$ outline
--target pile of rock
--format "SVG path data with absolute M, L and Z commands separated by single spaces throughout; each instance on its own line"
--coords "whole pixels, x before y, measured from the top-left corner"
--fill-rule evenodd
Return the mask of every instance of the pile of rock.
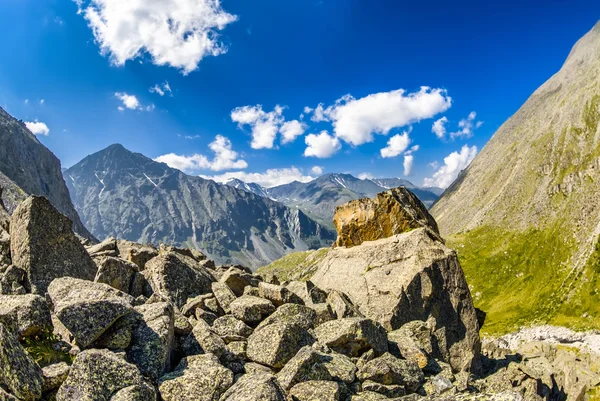
M 420 289 L 403 291 L 390 319 L 354 302 L 351 294 L 306 282 L 268 283 L 241 266 L 216 266 L 200 252 L 164 246 L 158 248 L 111 239 L 86 248 L 76 239 L 64 217 L 43 198 L 33 197 L 22 203 L 11 217 L 9 242 L 12 264 L 0 269 L 0 347 L 0 400 L 85 400 L 138 401 L 155 400 L 272 401 L 347 400 L 351 401 L 439 399 L 480 399 L 517 400 L 552 393 L 541 381 L 522 374 L 518 379 L 518 392 L 512 391 L 514 381 L 496 386 L 478 387 L 479 341 L 474 309 L 462 282 L 448 279 L 460 266 L 443 262 L 449 255 L 430 250 L 438 258 L 429 269 L 407 269 L 407 283 Z M 62 362 L 40 367 L 22 345 L 50 331 L 62 339 L 52 345 L 65 350 L 73 357 L 72 364 Z M 436 291 L 454 291 L 446 299 Z

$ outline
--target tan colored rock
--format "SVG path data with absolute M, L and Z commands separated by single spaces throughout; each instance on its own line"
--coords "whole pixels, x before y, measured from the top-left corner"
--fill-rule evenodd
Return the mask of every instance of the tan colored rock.
M 411 192 L 402 186 L 380 193 L 373 199 L 366 198 L 352 201 L 337 207 L 334 216 L 333 221 L 338 233 L 338 238 L 334 246 L 354 247 L 366 241 L 371 241 L 386 238 L 418 228 L 427 227 L 439 236 L 437 224 L 420 200 Z
M 366 317 L 378 321 L 388 330 L 394 330 L 413 320 L 426 321 L 431 318 L 435 319 L 433 331 L 445 351 L 443 360 L 450 363 L 454 370 L 478 369 L 480 348 L 479 330 L 476 313 L 466 281 L 455 251 L 448 248 L 428 229 L 422 228 L 384 239 L 364 243 L 358 247 L 348 248 L 339 247 L 329 251 L 322 261 L 312 280 L 320 288 L 344 292 Z

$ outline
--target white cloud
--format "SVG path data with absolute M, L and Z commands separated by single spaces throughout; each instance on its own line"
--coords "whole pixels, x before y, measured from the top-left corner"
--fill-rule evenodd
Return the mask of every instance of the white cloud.
M 314 111 L 312 121 L 332 121 L 334 128 L 335 136 L 353 145 L 359 145 L 373 141 L 373 133 L 387 135 L 391 129 L 402 127 L 430 118 L 450 108 L 452 100 L 444 89 L 434 89 L 427 87 L 422 87 L 418 92 L 408 93 L 403 89 L 373 94 L 357 99 L 350 95 L 346 95 L 336 101 L 334 105 L 325 108 L 320 103 Z
M 409 176 L 411 173 L 413 165 L 414 159 L 414 155 L 410 154 L 405 154 L 403 162 L 404 176 Z
M 40 105 L 44 105 L 45 101 L 45 99 L 41 99 L 40 101 Z
M 25 122 L 26 127 L 35 135 L 39 135 L 48 136 L 50 131 L 48 127 L 45 123 L 37 121 L 33 122 Z
M 204 178 L 213 180 L 217 182 L 225 183 L 234 178 L 241 180 L 248 183 L 256 183 L 264 187 L 268 188 L 289 183 L 294 181 L 305 182 L 311 181 L 315 178 L 309 175 L 304 175 L 300 169 L 293 166 L 289 168 L 275 169 L 270 169 L 263 173 L 231 172 L 219 175 L 211 176 L 201 176 Z
M 29 99 L 25 99 L 24 104 L 28 104 L 29 103 Z
M 171 97 L 172 95 L 172 91 L 170 85 L 166 80 L 163 84 L 156 84 L 152 87 L 148 89 L 150 93 L 155 93 L 162 97 L 163 96 L 168 93 Z
M 439 167 L 439 163 L 438 161 L 434 161 L 428 164 L 433 170 L 435 170 Z
M 142 108 L 141 107 L 141 105 L 139 101 L 135 95 L 130 95 L 126 93 L 122 92 L 117 92 L 113 95 L 116 97 L 122 102 L 124 107 L 128 109 L 134 110 Z
M 307 127 L 305 124 L 297 120 L 286 121 L 281 127 L 280 130 L 282 137 L 282 143 L 289 143 L 294 141 L 297 137 L 303 135 Z
M 483 123 L 482 121 L 475 121 L 476 117 L 476 112 L 472 111 L 468 116 L 468 117 L 460 120 L 458 125 L 459 129 L 458 131 L 450 133 L 450 137 L 453 139 L 459 137 L 457 138 L 462 138 L 466 139 L 472 137 L 474 133 L 474 129 L 480 128 Z
M 404 132 L 401 134 L 397 134 L 390 138 L 387 143 L 387 147 L 381 149 L 380 153 L 383 158 L 388 158 L 395 157 L 405 152 L 409 145 L 411 141 L 409 137 L 409 132 Z
M 329 135 L 327 131 L 323 131 L 319 134 L 310 134 L 305 137 L 305 142 L 307 146 L 304 153 L 304 156 L 309 157 L 326 158 L 330 157 L 341 148 L 341 143 L 337 138 Z
M 372 174 L 367 172 L 363 172 L 363 173 L 358 174 L 358 178 L 362 180 L 373 179 L 375 178 Z
M 109 55 L 112 63 L 121 67 L 127 61 L 140 57 L 144 53 L 149 53 L 155 65 L 167 65 L 181 70 L 184 75 L 197 69 L 200 62 L 205 56 L 217 56 L 226 52 L 227 48 L 218 40 L 218 32 L 238 18 L 223 10 L 219 0 L 162 0 L 158 1 L 136 0 L 73 0 L 78 4 L 79 12 L 83 14 L 93 32 L 96 41 L 103 55 Z
M 320 166 L 313 166 L 311 170 L 312 173 L 316 175 L 322 175 L 324 168 Z
M 209 144 L 209 147 L 215 156 L 211 162 L 206 156 L 199 154 L 194 154 L 190 156 L 179 155 L 171 153 L 160 156 L 153 160 L 164 163 L 172 167 L 183 171 L 190 172 L 205 169 L 209 169 L 215 171 L 220 171 L 230 169 L 243 169 L 249 167 L 245 160 L 238 159 L 238 153 L 234 151 L 230 140 L 222 135 L 217 135 L 214 141 Z
M 435 121 L 432 126 L 432 132 L 435 134 L 437 138 L 441 139 L 445 138 L 446 133 L 446 129 L 445 125 L 448 121 L 447 117 L 443 117 Z
M 424 183 L 424 187 L 435 187 L 446 188 L 451 185 L 453 181 L 457 178 L 460 172 L 468 166 L 475 157 L 477 153 L 477 147 L 475 146 L 470 147 L 465 144 L 459 152 L 453 152 L 444 158 L 444 165 L 439 168 L 430 178 L 425 178 Z

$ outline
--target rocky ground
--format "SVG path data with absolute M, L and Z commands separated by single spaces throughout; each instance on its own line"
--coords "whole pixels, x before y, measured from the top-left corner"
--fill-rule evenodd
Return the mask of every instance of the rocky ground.
M 522 353 L 514 353 L 512 339 L 481 342 L 478 334 L 485 315 L 475 309 L 455 253 L 444 245 L 427 217 L 405 234 L 405 224 L 394 224 L 389 238 L 357 244 L 360 233 L 352 236 L 355 247 L 338 246 L 326 256 L 313 281 L 279 282 L 275 274 L 264 278 L 241 266 L 217 266 L 198 251 L 165 246 L 156 247 L 111 239 L 95 245 L 76 238 L 66 220 L 45 198 L 30 197 L 11 215 L 0 213 L 0 322 L 0 400 L 170 401 L 189 400 L 239 401 L 329 400 L 352 401 L 391 400 L 543 400 L 584 399 L 586 391 L 597 383 L 597 377 L 581 361 L 583 354 L 539 343 L 528 348 L 519 343 Z M 399 208 L 419 208 L 406 216 L 428 216 L 424 206 L 407 193 L 392 193 L 387 201 L 411 198 Z

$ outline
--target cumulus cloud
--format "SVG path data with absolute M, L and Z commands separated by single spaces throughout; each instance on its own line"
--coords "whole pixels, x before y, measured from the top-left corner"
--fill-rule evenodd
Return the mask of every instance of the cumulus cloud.
M 307 127 L 303 122 L 297 120 L 285 121 L 283 114 L 284 106 L 276 105 L 273 111 L 267 112 L 263 110 L 262 105 L 257 105 L 253 106 L 236 107 L 231 113 L 231 117 L 232 121 L 237 122 L 240 128 L 246 125 L 251 128 L 252 139 L 251 146 L 254 149 L 272 149 L 278 133 L 281 133 L 282 137 L 281 141 L 285 144 L 291 142 L 304 133 Z
M 432 132 L 435 134 L 437 138 L 441 139 L 445 138 L 446 133 L 446 129 L 445 125 L 448 121 L 447 117 L 443 117 L 435 121 L 432 126 Z
M 114 95 L 122 102 L 124 107 L 128 109 L 134 110 L 142 108 L 141 107 L 141 105 L 139 101 L 135 95 L 130 95 L 126 93 L 122 92 L 116 92 Z
M 203 175 L 202 178 L 211 179 L 217 182 L 225 183 L 234 178 L 241 180 L 248 183 L 256 183 L 264 187 L 268 188 L 293 182 L 293 181 L 306 182 L 312 181 L 315 178 L 309 175 L 304 175 L 301 170 L 293 166 L 289 168 L 275 169 L 270 169 L 263 173 L 231 172 L 226 173 L 219 175 L 209 176 Z
M 281 127 L 280 130 L 282 137 L 282 143 L 288 143 L 292 142 L 299 136 L 303 135 L 307 127 L 305 124 L 297 120 L 286 121 Z
M 48 127 L 45 123 L 37 121 L 33 121 L 35 122 L 25 122 L 26 127 L 35 135 L 37 135 L 48 136 L 50 131 Z
M 409 137 L 409 132 L 404 132 L 401 134 L 397 134 L 391 137 L 388 141 L 386 147 L 381 149 L 380 153 L 383 158 L 390 158 L 395 157 L 405 152 L 409 145 L 411 141 Z
M 311 170 L 312 173 L 319 176 L 320 175 L 322 175 L 324 168 L 320 166 L 313 166 Z
M 40 101 L 40 105 L 44 105 L 45 101 L 45 99 L 41 99 Z
M 327 131 L 323 131 L 319 134 L 310 134 L 305 137 L 305 142 L 307 146 L 303 155 L 307 157 L 328 158 L 334 154 L 341 148 L 341 144 L 338 138 L 329 135 Z
M 453 139 L 458 137 L 459 138 L 468 138 L 472 137 L 475 129 L 480 127 L 484 123 L 481 121 L 476 121 L 476 112 L 472 111 L 468 116 L 468 117 L 460 120 L 458 126 L 459 127 L 458 131 L 450 133 L 450 137 Z
M 414 155 L 410 154 L 405 154 L 403 162 L 404 176 L 408 176 L 411 174 L 414 160 Z
M 109 55 L 111 62 L 119 66 L 146 53 L 150 55 L 155 65 L 167 65 L 181 70 L 184 75 L 197 69 L 200 62 L 205 56 L 217 56 L 226 52 L 227 48 L 219 40 L 218 33 L 238 18 L 222 9 L 219 0 L 165 0 L 155 1 L 133 0 L 74 0 L 88 23 L 103 55 Z
M 346 95 L 336 101 L 334 105 L 324 108 L 323 104 L 319 104 L 313 112 L 312 120 L 317 122 L 322 121 L 331 121 L 334 127 L 335 136 L 355 146 L 373 141 L 373 133 L 387 135 L 392 129 L 406 126 L 434 116 L 450 108 L 452 100 L 443 89 L 434 89 L 427 87 L 422 87 L 418 92 L 408 93 L 403 89 L 373 94 L 357 99 L 350 95 Z
M 367 172 L 363 172 L 363 173 L 358 174 L 358 178 L 362 180 L 372 179 L 376 178 L 372 174 Z
M 156 84 L 152 87 L 148 89 L 150 93 L 155 93 L 162 97 L 166 94 L 168 94 L 172 97 L 172 91 L 170 85 L 166 80 L 163 84 Z
M 468 166 L 475 157 L 478 151 L 476 146 L 469 147 L 468 145 L 464 145 L 460 151 L 460 152 L 455 151 L 444 158 L 444 164 L 429 178 L 425 178 L 424 183 L 424 187 L 435 187 L 446 188 L 451 185 L 453 181 L 457 178 L 460 172 Z
M 221 171 L 231 169 L 243 169 L 248 167 L 247 162 L 238 158 L 238 153 L 234 151 L 230 140 L 222 135 L 217 135 L 214 141 L 209 144 L 209 147 L 215 155 L 212 161 L 206 156 L 199 154 L 195 154 L 188 156 L 171 153 L 160 156 L 154 159 L 155 161 L 165 163 L 171 167 L 187 172 L 193 172 L 198 170 L 207 169 L 215 171 Z

